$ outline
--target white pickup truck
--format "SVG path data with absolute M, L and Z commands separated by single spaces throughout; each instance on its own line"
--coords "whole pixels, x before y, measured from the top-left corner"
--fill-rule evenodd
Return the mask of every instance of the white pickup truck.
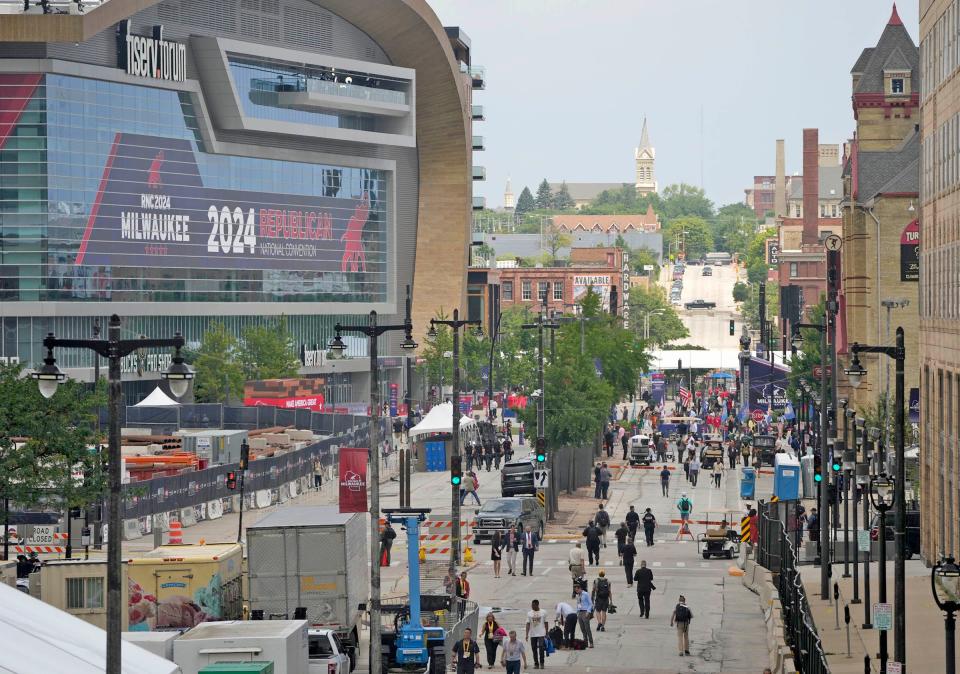
M 309 674 L 349 674 L 352 670 L 351 661 L 344 649 L 335 630 L 310 628 L 308 632 L 309 648 Z

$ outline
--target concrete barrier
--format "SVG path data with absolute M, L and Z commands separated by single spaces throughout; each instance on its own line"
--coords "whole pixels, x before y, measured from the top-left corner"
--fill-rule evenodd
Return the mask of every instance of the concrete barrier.
M 193 507 L 186 508 L 178 509 L 179 520 L 183 528 L 193 526 L 197 523 L 195 512 Z
M 207 515 L 208 519 L 220 519 L 223 515 L 223 503 L 219 498 L 211 501 L 207 502 Z
M 740 580 L 746 588 L 758 595 L 760 607 L 764 617 L 765 629 L 765 639 L 768 651 L 770 668 L 776 672 L 793 672 L 792 653 L 786 644 L 784 628 L 782 607 L 777 589 L 773 582 L 771 572 L 760 566 L 753 559 L 745 559 L 744 564 L 744 574 Z
M 136 519 L 128 519 L 123 521 L 123 536 L 124 540 L 135 540 L 141 538 L 142 536 L 140 529 L 139 521 Z
M 265 508 L 270 506 L 272 502 L 270 490 L 258 490 L 255 495 L 255 504 L 256 508 Z

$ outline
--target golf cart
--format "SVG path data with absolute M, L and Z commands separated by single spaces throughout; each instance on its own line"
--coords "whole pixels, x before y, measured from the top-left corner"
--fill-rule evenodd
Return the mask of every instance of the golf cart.
M 707 524 L 707 530 L 697 536 L 698 552 L 706 559 L 712 557 L 723 557 L 730 559 L 739 554 L 740 548 L 740 537 L 738 526 L 740 515 L 737 511 L 723 511 L 719 512 L 706 512 L 706 520 L 715 524 Z
M 753 445 L 759 456 L 760 465 L 768 465 L 773 466 L 775 462 L 776 448 L 776 436 L 768 434 L 759 434 L 753 440 Z
M 702 451 L 700 460 L 702 469 L 707 470 L 712 468 L 717 460 L 723 461 L 724 456 L 722 435 L 718 434 L 708 434 L 704 436 L 704 446 Z

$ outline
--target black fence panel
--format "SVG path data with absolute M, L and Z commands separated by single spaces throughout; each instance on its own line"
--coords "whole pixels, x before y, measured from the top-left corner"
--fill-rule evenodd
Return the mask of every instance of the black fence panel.
M 253 407 L 223 407 L 223 425 L 225 429 L 241 429 L 252 430 L 258 428 L 259 414 L 259 408 Z
M 331 435 L 333 432 L 334 419 L 336 415 L 320 412 L 314 412 L 311 416 L 311 423 L 310 430 L 317 434 L 326 435 Z
M 257 428 L 269 428 L 278 425 L 276 421 L 276 408 L 268 406 L 261 406 L 257 408 L 258 412 L 258 417 Z
M 192 428 L 196 429 L 207 428 L 222 428 L 223 424 L 223 405 L 219 403 L 212 404 L 208 403 L 202 404 L 181 405 L 180 420 L 181 428 Z
M 311 419 L 313 412 L 308 409 L 303 409 L 299 410 L 296 410 L 295 421 L 296 428 L 303 429 L 309 429 L 311 426 Z
M 296 426 L 296 410 L 288 410 L 279 408 L 275 408 L 275 426 Z

